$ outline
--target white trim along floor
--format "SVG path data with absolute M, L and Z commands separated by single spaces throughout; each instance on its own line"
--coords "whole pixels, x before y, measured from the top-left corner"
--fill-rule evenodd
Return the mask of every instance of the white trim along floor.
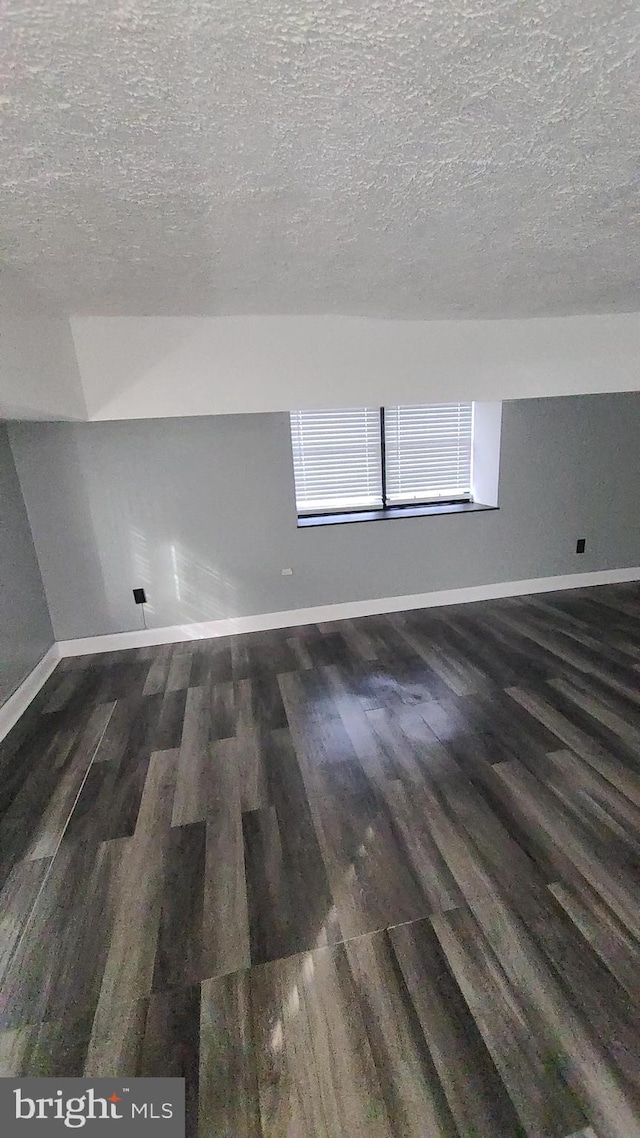
M 153 628 L 61 641 L 54 644 L 13 694 L 0 709 L 0 741 L 7 735 L 54 670 L 60 658 L 224 636 L 422 608 L 468 603 L 484 600 L 640 580 L 640 566 L 495 583 L 409 595 L 339 603 L 315 607 L 229 618 L 208 622 Z

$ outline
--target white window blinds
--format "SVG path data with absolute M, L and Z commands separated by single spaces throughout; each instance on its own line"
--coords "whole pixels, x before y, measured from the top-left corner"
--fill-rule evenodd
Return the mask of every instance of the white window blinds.
M 469 499 L 471 495 L 471 471 L 473 403 L 443 403 L 385 408 L 385 444 L 386 498 L 389 505 L 452 499 Z
M 290 412 L 297 513 L 316 513 L 381 508 L 382 502 L 380 408 L 354 408 L 330 410 Z

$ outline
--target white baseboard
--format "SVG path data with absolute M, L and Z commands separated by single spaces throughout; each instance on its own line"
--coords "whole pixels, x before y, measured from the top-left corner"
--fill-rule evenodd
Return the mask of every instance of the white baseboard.
M 140 630 L 56 642 L 16 690 L 0 708 L 0 741 L 5 738 L 43 686 L 55 668 L 60 658 L 217 637 L 408 610 L 474 602 L 484 600 L 640 580 L 640 566 L 497 583 L 401 596 L 349 602 L 198 623 Z
M 0 741 L 5 738 L 43 686 L 55 668 L 61 656 L 58 644 L 54 643 L 44 656 L 15 691 L 0 708 Z
M 131 631 L 58 642 L 59 655 L 66 657 L 239 634 L 414 609 L 448 605 L 551 591 L 640 580 L 640 566 L 488 584 L 426 593 L 348 602 L 198 623 Z

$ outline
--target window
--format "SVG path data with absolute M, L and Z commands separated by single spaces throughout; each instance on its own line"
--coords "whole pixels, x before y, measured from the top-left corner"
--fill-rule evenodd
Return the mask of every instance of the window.
M 380 415 L 379 408 L 347 409 L 291 412 L 291 427 L 297 508 L 299 514 L 314 514 L 382 508 L 383 503 L 382 485 Z
M 387 504 L 405 504 L 431 502 L 441 500 L 471 500 L 471 475 L 473 403 L 447 403 L 392 407 L 383 409 L 385 447 L 386 499 Z
M 300 516 L 377 511 L 419 505 L 472 501 L 473 403 L 448 403 L 378 408 L 363 408 L 291 412 L 291 427 L 297 511 Z

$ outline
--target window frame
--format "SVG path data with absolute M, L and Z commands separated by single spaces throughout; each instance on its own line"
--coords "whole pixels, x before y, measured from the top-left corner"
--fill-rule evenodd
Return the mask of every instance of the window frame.
M 360 523 L 389 520 L 410 519 L 431 516 L 452 516 L 498 510 L 499 506 L 473 501 L 457 501 L 423 505 L 396 505 L 376 510 L 364 510 L 353 512 L 340 512 L 325 514 L 297 514 L 297 528 L 322 527 L 332 525 Z
M 298 517 L 321 517 L 335 514 L 364 512 L 383 508 L 382 485 L 383 478 L 381 458 L 381 445 L 379 421 L 379 408 L 365 406 L 357 408 L 329 409 L 317 411 L 293 411 L 289 413 L 292 450 L 294 463 L 294 487 Z M 351 502 L 333 505 L 325 509 L 319 508 L 318 505 L 299 508 L 297 499 L 296 472 L 296 456 L 299 455 L 302 482 L 306 490 L 305 460 L 317 465 L 317 456 L 313 455 L 314 447 L 313 433 L 318 431 L 318 424 L 312 420 L 317 414 L 332 416 L 336 413 L 346 415 L 356 412 L 364 412 L 363 420 L 356 429 L 362 431 L 363 437 L 351 458 L 355 457 L 356 464 L 361 459 L 360 473 L 366 472 L 365 481 L 369 485 L 369 450 L 368 446 L 369 430 L 375 441 L 374 467 L 381 494 L 375 494 L 375 500 L 356 505 Z M 296 444 L 302 433 L 298 416 L 306 414 L 310 417 L 308 428 L 312 437 L 309 443 L 309 454 L 304 456 L 304 448 Z M 333 446 L 330 442 L 324 449 L 332 456 Z M 347 423 L 341 426 L 351 433 Z M 346 488 L 343 497 L 347 499 Z
M 455 403 L 446 403 L 415 405 L 398 405 L 381 408 L 381 425 L 384 460 L 383 478 L 384 490 L 383 506 L 387 509 L 404 507 L 445 505 L 462 502 L 473 502 L 474 401 L 459 401 Z M 397 437 L 402 437 L 402 414 L 395 413 L 409 410 L 420 413 L 416 422 L 411 423 L 410 430 L 414 430 L 424 422 L 423 413 L 425 408 L 437 407 L 444 422 L 441 423 L 442 435 L 438 440 L 438 446 L 451 446 L 451 439 L 455 437 L 458 456 L 460 452 L 460 438 L 464 437 L 460 427 L 460 409 L 456 412 L 458 419 L 458 432 L 453 435 L 447 435 L 447 421 L 451 416 L 451 410 L 453 406 L 469 408 L 468 460 L 469 466 L 469 492 L 451 495 L 409 497 L 399 501 L 388 486 L 398 479 L 398 470 L 402 479 L 402 468 L 406 465 L 406 474 L 409 479 L 413 458 L 396 443 L 396 455 L 391 444 L 391 459 L 386 455 L 388 450 L 386 412 L 395 420 Z M 423 442 L 427 447 L 433 445 L 433 438 L 426 429 Z M 440 454 L 432 455 L 432 461 L 442 464 L 442 450 Z M 404 441 L 410 452 L 414 444 L 405 436 Z M 433 412 L 428 411 L 427 421 Z M 393 436 L 394 427 L 390 429 Z
M 385 425 L 385 406 L 379 406 L 380 451 L 382 507 L 374 507 L 366 506 L 355 509 L 347 507 L 324 511 L 299 509 L 295 496 L 295 478 L 294 482 L 294 498 L 299 529 L 316 525 L 345 524 L 361 521 L 369 521 L 435 515 L 479 512 L 499 508 L 478 502 L 473 498 L 473 490 L 467 495 L 445 499 L 427 499 L 403 503 L 389 503 L 386 488 L 387 479 Z M 472 426 L 471 447 L 471 461 L 473 469 L 473 455 L 474 443 Z M 470 401 L 472 406 L 472 419 L 475 424 L 475 401 Z M 473 487 L 473 475 L 471 481 Z

